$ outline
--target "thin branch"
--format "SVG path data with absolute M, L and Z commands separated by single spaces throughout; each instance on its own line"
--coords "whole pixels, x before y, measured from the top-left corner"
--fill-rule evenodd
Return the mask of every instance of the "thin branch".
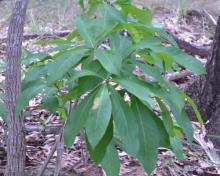
M 45 170 L 46 169 L 49 162 L 53 155 L 56 150 L 59 139 L 59 137 L 57 137 L 55 143 L 52 148 L 49 154 L 44 163 L 40 169 L 40 170 L 37 176 L 42 176 Z

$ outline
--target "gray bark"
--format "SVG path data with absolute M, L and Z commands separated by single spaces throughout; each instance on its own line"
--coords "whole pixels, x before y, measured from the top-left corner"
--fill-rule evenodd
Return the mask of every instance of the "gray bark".
M 210 135 L 220 136 L 220 17 L 219 17 L 215 35 L 215 40 L 211 59 L 207 66 L 207 73 L 206 80 L 202 94 L 201 101 L 203 110 L 206 106 L 205 112 L 206 118 L 210 118 L 210 122 L 207 126 L 209 136 Z M 214 143 L 220 147 L 220 138 L 213 138 L 209 137 L 213 140 Z
M 213 46 L 212 53 L 212 55 L 206 66 L 207 72 L 208 73 L 204 76 L 199 77 L 193 84 L 189 86 L 189 88 L 187 92 L 196 102 L 203 117 L 205 121 L 209 120 L 209 122 L 207 126 L 209 136 L 220 136 L 220 18 L 219 16 L 218 23 L 216 29 Z M 210 137 L 210 138 L 217 147 L 220 147 L 220 138 L 216 137 Z
M 6 74 L 5 91 L 6 89 L 6 107 L 8 118 L 8 132 L 7 155 L 7 163 L 6 176 L 23 176 L 24 174 L 26 153 L 25 150 L 25 139 L 23 127 L 24 126 L 23 121 L 22 115 L 16 118 L 15 111 L 15 107 L 17 98 L 20 94 L 21 88 L 21 67 L 19 63 L 20 61 L 21 55 L 22 41 L 24 24 L 27 6 L 28 0 L 16 0 L 14 4 L 10 21 L 8 33 L 7 48 Z

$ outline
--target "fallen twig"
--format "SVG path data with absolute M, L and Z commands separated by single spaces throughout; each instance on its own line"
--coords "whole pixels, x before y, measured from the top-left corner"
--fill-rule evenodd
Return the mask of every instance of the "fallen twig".
M 169 81 L 175 81 L 186 77 L 192 75 L 192 73 L 191 72 L 187 70 L 183 70 L 183 71 L 170 74 L 166 75 L 165 79 Z
M 198 55 L 202 57 L 207 57 L 211 55 L 211 47 L 208 48 L 200 47 L 194 45 L 181 39 L 180 39 L 169 32 L 168 32 L 174 39 L 180 48 L 185 50 L 185 51 L 194 55 Z
M 46 159 L 44 163 L 40 169 L 39 174 L 38 172 L 38 176 L 42 176 L 45 170 L 46 169 L 49 162 L 53 155 L 56 150 L 59 139 L 59 135 L 56 139 L 55 143 L 50 151 L 50 152 Z
M 64 149 L 64 143 L 63 128 L 61 132 L 61 133 L 58 138 L 59 140 L 56 148 L 57 152 L 56 165 L 55 169 L 54 176 L 59 176 L 60 171 L 61 167 L 62 157 Z
M 41 133 L 46 135 L 49 134 L 59 134 L 60 130 L 61 129 L 63 125 L 59 124 L 55 125 L 47 125 L 46 128 L 43 127 L 39 125 L 25 125 L 25 131 L 29 133 L 34 131 L 37 132 L 41 132 Z
M 205 139 L 206 131 L 204 127 L 201 130 L 197 131 L 195 131 L 194 135 L 194 139 L 198 142 L 205 152 L 213 164 L 218 165 L 219 167 L 220 163 L 220 159 L 219 156 L 215 150 L 213 145 L 211 141 L 206 142 Z M 218 173 L 219 174 L 220 174 L 220 170 L 217 166 L 216 169 Z
M 210 19 L 215 26 L 217 26 L 217 22 L 214 18 L 209 12 L 208 14 L 208 11 L 204 9 L 203 11 L 205 12 L 205 13 Z

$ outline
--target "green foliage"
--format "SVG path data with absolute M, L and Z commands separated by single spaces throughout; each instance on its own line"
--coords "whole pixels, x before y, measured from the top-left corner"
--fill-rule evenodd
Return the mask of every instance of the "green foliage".
M 200 62 L 180 50 L 173 38 L 166 33 L 163 29 L 155 27 L 152 23 L 152 13 L 146 8 L 142 9 L 133 5 L 128 0 L 117 0 L 113 2 L 108 2 L 97 0 L 89 0 L 88 4 L 80 0 L 80 5 L 84 14 L 76 19 L 76 30 L 69 34 L 66 39 L 49 41 L 48 44 L 57 44 L 56 48 L 45 53 L 32 54 L 27 52 L 27 56 L 22 62 L 27 68 L 21 95 L 18 99 L 16 109 L 17 115 L 25 107 L 30 99 L 40 93 L 43 98 L 42 107 L 46 108 L 52 112 L 65 112 L 63 117 L 67 119 L 64 136 L 66 145 L 71 146 L 80 129 L 84 128 L 86 141 L 91 157 L 97 164 L 101 164 L 108 175 L 113 176 L 118 175 L 120 166 L 116 148 L 118 146 L 130 155 L 139 160 L 147 172 L 151 173 L 155 167 L 158 147 L 166 147 L 173 150 L 179 159 L 183 158 L 182 143 L 183 134 L 192 142 L 193 130 L 192 125 L 184 109 L 185 102 L 191 104 L 201 124 L 201 117 L 193 101 L 180 90 L 163 78 L 164 73 L 176 71 L 183 67 L 197 74 L 202 74 L 206 71 Z M 73 100 L 78 104 L 66 118 L 67 104 Z M 132 72 L 138 68 L 144 74 L 152 78 L 146 81 L 141 75 L 137 76 Z M 166 48 L 163 44 L 164 39 L 172 45 Z M 156 106 L 160 108 L 160 115 L 153 111 Z M 124 95 L 128 96 L 128 101 L 125 101 Z M 127 36 L 120 34 L 126 32 Z

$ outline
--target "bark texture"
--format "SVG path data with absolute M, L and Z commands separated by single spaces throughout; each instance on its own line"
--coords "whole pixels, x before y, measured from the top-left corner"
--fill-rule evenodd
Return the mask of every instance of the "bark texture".
M 28 0 L 15 0 L 10 21 L 8 33 L 7 48 L 6 74 L 5 91 L 6 89 L 6 106 L 8 118 L 8 132 L 7 155 L 7 167 L 5 175 L 10 176 L 23 176 L 24 174 L 26 153 L 25 150 L 26 145 L 25 144 L 25 139 L 23 127 L 24 127 L 22 115 L 16 118 L 15 111 L 16 98 L 20 95 L 21 87 L 21 68 L 20 63 L 22 43 L 23 31 L 26 12 Z
M 207 66 L 207 72 L 206 81 L 203 90 L 201 100 L 203 111 L 206 106 L 205 112 L 206 118 L 210 118 L 210 122 L 207 127 L 209 136 L 210 135 L 220 135 L 220 17 L 219 17 L 215 35 L 215 40 L 214 42 L 212 56 Z M 220 139 L 218 138 L 213 138 L 214 143 L 220 147 Z
M 210 121 L 207 126 L 209 136 L 219 136 L 220 134 L 220 18 L 219 16 L 218 23 L 216 29 L 213 46 L 212 53 L 212 55 L 206 66 L 207 72 L 208 73 L 204 76 L 199 77 L 193 84 L 189 86 L 189 88 L 187 92 L 196 102 L 204 119 L 204 120 L 208 120 Z M 214 142 L 215 146 L 216 146 L 220 147 L 220 138 L 214 137 L 208 137 Z

